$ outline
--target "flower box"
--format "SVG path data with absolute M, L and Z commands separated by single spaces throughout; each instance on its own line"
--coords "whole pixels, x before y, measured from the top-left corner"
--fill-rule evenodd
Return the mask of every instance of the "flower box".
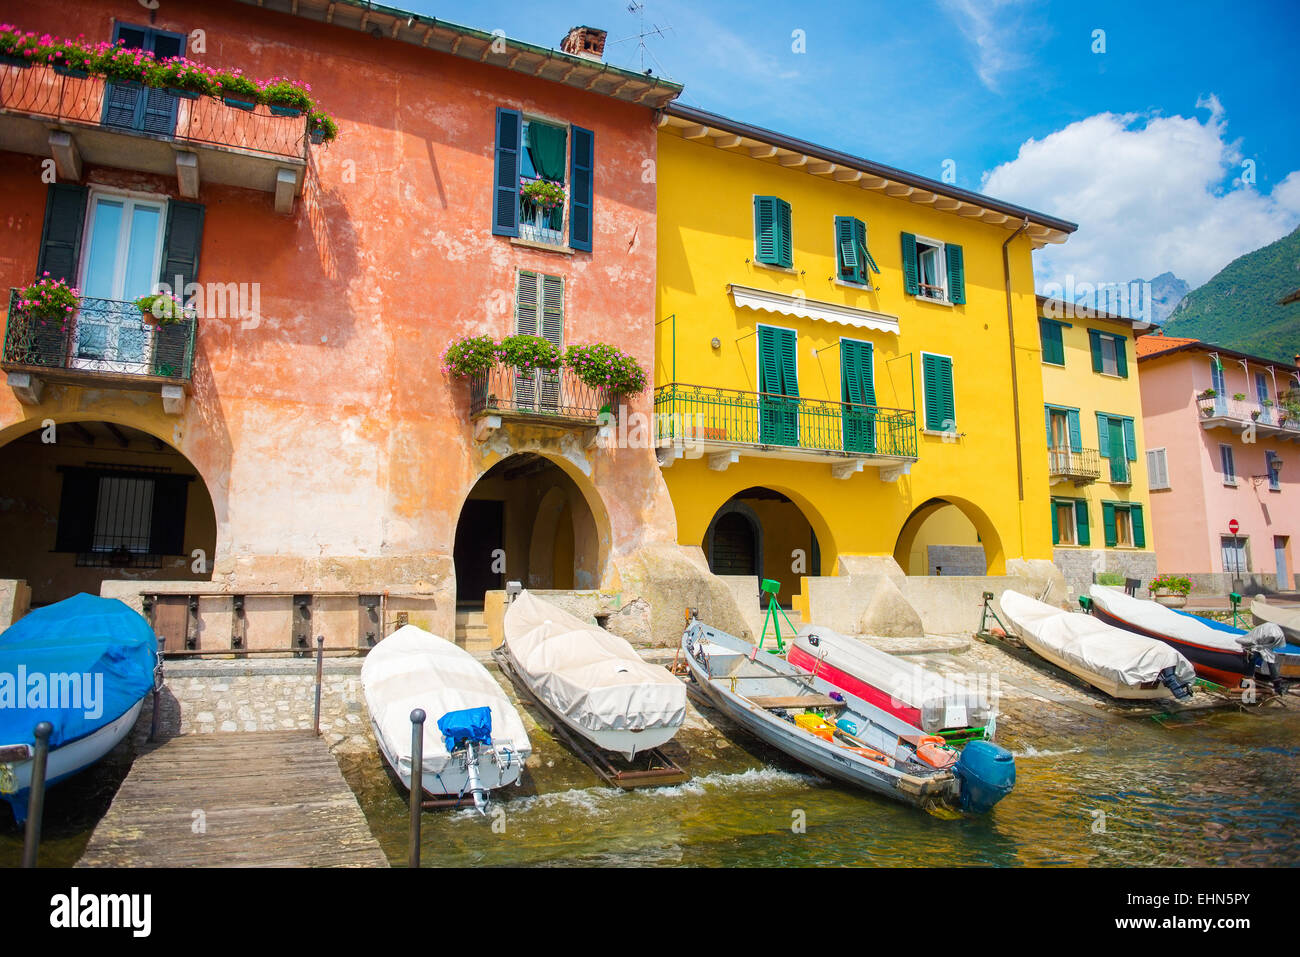
M 197 100 L 200 94 L 196 91 L 173 87 L 166 87 L 167 93 L 179 99 Z
M 1158 589 L 1152 594 L 1155 601 L 1167 607 L 1176 608 L 1183 608 L 1187 603 L 1187 596 L 1178 592 L 1167 589 Z
M 309 130 L 309 136 L 310 142 L 314 145 L 320 145 L 324 142 L 326 134 L 324 130 L 320 128 Z
M 224 104 L 233 108 L 239 109 L 250 112 L 255 111 L 256 103 L 252 101 L 247 101 L 228 96 L 223 96 L 222 99 Z
M 88 70 L 80 69 L 59 65 L 53 65 L 53 69 L 56 74 L 77 78 L 88 78 L 90 74 Z
M 22 68 L 29 68 L 31 65 L 31 61 L 24 57 L 5 54 L 0 56 L 0 64 Z
M 298 117 L 302 115 L 302 110 L 296 107 L 293 107 L 271 104 L 270 103 L 269 108 L 273 115 L 283 117 Z

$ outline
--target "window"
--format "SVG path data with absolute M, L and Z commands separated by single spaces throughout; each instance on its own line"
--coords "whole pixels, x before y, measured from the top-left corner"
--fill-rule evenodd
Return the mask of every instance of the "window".
M 1272 424 L 1275 422 L 1273 404 L 1270 398 L 1267 381 L 1267 376 L 1263 373 L 1256 373 L 1255 381 L 1257 397 L 1261 411 L 1259 421 L 1268 424 Z
M 1221 550 L 1223 569 L 1225 573 L 1236 575 L 1243 575 L 1249 572 L 1249 564 L 1248 539 L 1244 536 L 1221 536 Z
M 1100 412 L 1096 414 L 1098 430 L 1098 447 L 1100 456 L 1109 460 L 1109 481 L 1114 484 L 1129 484 L 1131 480 L 1131 469 L 1129 462 L 1136 461 L 1137 453 L 1134 421 L 1132 417 L 1120 416 Z
M 528 270 L 519 270 L 517 277 L 515 319 L 515 334 L 539 336 L 558 349 L 564 349 L 564 282 L 562 277 L 543 274 Z M 516 373 L 514 388 L 517 408 L 556 409 L 560 401 L 560 375 L 556 372 L 541 370 L 523 374 Z
M 1065 359 L 1063 341 L 1063 329 L 1071 324 L 1040 318 L 1040 339 L 1043 363 L 1065 366 Z
M 1227 411 L 1227 390 L 1225 377 L 1222 365 L 1217 356 L 1211 356 L 1211 372 L 1212 388 L 1216 393 L 1214 400 L 1214 406 L 1216 413 L 1223 413 Z
M 796 334 L 794 330 L 760 325 L 758 331 L 759 393 L 759 413 L 760 441 L 765 444 L 795 446 L 799 444 L 797 355 L 796 348 Z
M 546 245 L 561 246 L 566 242 L 573 249 L 591 251 L 593 238 L 594 133 L 577 126 L 568 127 L 529 117 L 516 110 L 497 108 L 492 234 L 521 238 Z M 548 183 L 555 187 L 549 196 L 544 188 Z
M 1266 451 L 1266 463 L 1269 489 L 1272 491 L 1280 491 L 1280 461 L 1275 452 L 1271 451 Z
M 837 216 L 834 221 L 838 277 L 841 281 L 865 285 L 870 285 L 868 270 L 880 274 L 879 268 L 867 247 L 865 222 L 853 217 Z
M 924 414 L 925 430 L 933 432 L 951 433 L 956 431 L 952 365 L 951 357 L 922 353 Z
M 1233 486 L 1237 484 L 1236 479 L 1234 455 L 1234 451 L 1232 446 L 1227 444 L 1219 444 L 1221 471 L 1224 485 Z
M 1146 451 L 1149 486 L 1149 490 L 1165 490 L 1171 488 L 1168 471 L 1167 452 L 1165 448 L 1157 448 Z
M 184 536 L 188 484 L 192 477 L 161 470 L 92 465 L 85 467 L 61 467 L 63 481 L 54 551 L 76 552 L 78 566 L 158 567 L 161 555 L 185 555 Z
M 1088 330 L 1094 372 L 1127 378 L 1127 337 L 1115 334 L 1103 333 L 1095 329 Z
M 1145 525 L 1142 505 L 1119 502 L 1103 502 L 1103 521 L 1106 547 L 1126 547 L 1145 548 Z
M 1086 546 L 1090 545 L 1090 536 L 1088 520 L 1087 501 L 1082 499 L 1073 499 L 1053 498 L 1052 503 L 1052 521 L 1053 543 L 1057 545 L 1071 545 Z
M 773 196 L 754 196 L 755 231 L 755 260 L 760 263 L 785 268 L 792 268 L 791 206 L 788 202 Z
M 105 88 L 102 124 L 109 126 L 169 136 L 175 132 L 178 100 L 163 89 L 126 84 L 108 83 Z M 152 52 L 158 61 L 185 54 L 185 37 L 179 34 L 118 23 L 114 31 L 114 43 L 121 42 L 126 48 Z
M 1049 450 L 1082 451 L 1080 427 L 1079 410 L 1063 407 L 1045 406 L 1046 434 Z
M 909 233 L 902 233 L 902 253 L 906 293 L 930 301 L 961 304 L 966 303 L 964 276 L 964 254 L 961 246 L 950 244 Z

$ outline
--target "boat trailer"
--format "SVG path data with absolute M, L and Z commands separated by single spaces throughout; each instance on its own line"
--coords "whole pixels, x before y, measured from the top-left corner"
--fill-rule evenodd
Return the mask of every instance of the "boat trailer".
M 509 654 L 503 645 L 492 650 L 492 658 L 511 682 L 520 696 L 537 707 L 546 718 L 545 726 L 549 733 L 558 738 L 609 786 L 627 790 L 678 785 L 690 779 L 690 775 L 658 747 L 635 755 L 634 762 L 643 767 L 634 767 L 623 757 L 599 748 L 571 731 L 546 703 L 533 693 L 515 669 Z

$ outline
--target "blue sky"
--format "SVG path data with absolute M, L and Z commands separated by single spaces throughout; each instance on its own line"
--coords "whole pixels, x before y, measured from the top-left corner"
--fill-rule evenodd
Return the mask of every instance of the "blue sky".
M 773 0 L 646 0 L 645 21 L 665 28 L 666 36 L 647 40 L 654 71 L 685 84 L 684 102 L 939 179 L 946 159 L 955 163 L 956 183 L 1076 221 L 1082 228 L 1066 245 L 1037 255 L 1039 283 L 1069 274 L 1090 281 L 1123 281 L 1171 270 L 1197 286 L 1234 257 L 1274 240 L 1300 224 L 1300 117 L 1295 101 L 1300 5 L 1295 2 L 1036 2 L 1032 0 L 917 0 L 911 3 L 784 3 Z M 640 68 L 636 39 L 639 21 L 626 0 L 535 0 L 525 7 L 496 0 L 462 4 L 401 0 L 395 5 L 555 48 L 569 26 L 583 23 L 609 30 L 608 61 Z M 794 51 L 801 30 L 806 53 Z

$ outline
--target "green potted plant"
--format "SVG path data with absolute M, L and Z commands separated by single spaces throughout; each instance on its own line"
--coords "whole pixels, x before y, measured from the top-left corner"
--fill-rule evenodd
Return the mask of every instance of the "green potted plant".
M 499 346 L 489 335 L 463 337 L 452 341 L 443 352 L 441 372 L 446 375 L 461 379 L 478 377 L 485 373 L 501 359 Z
M 16 306 L 27 326 L 23 351 L 25 360 L 32 365 L 63 366 L 70 332 L 80 300 L 79 291 L 61 279 L 53 278 L 47 270 L 41 279 L 18 290 Z
M 261 90 L 261 100 L 266 103 L 275 116 L 296 117 L 310 111 L 313 106 L 309 85 L 280 77 L 263 82 Z
M 142 321 L 147 324 L 161 327 L 176 324 L 190 317 L 190 312 L 179 298 L 168 292 L 155 292 L 138 298 L 134 303 L 141 313 Z
M 23 68 L 31 67 L 40 45 L 35 33 L 24 33 L 16 27 L 7 24 L 0 28 L 0 64 Z
M 1148 589 L 1156 601 L 1169 607 L 1180 608 L 1186 605 L 1187 596 L 1192 589 L 1192 583 L 1188 577 L 1170 574 L 1163 574 L 1155 577 L 1148 584 Z
M 251 112 L 255 109 L 260 97 L 260 88 L 256 82 L 242 75 L 241 70 L 219 72 L 214 79 L 214 92 L 221 97 L 224 103 L 231 107 Z
M 1214 406 L 1212 401 L 1218 394 L 1216 390 L 1212 388 L 1208 388 L 1197 394 L 1197 399 L 1203 403 L 1209 400 L 1210 404 L 1201 404 L 1200 409 L 1202 416 L 1208 416 L 1214 413 Z
M 1232 397 L 1234 400 L 1240 402 L 1246 400 L 1246 395 L 1243 393 L 1234 393 Z
M 583 384 L 597 391 L 611 411 L 617 408 L 622 397 L 639 393 L 645 389 L 648 383 L 647 374 L 634 357 L 614 347 L 603 343 L 570 345 L 565 351 L 564 360 L 565 364 Z
M 105 45 L 97 49 L 90 65 L 91 72 L 101 75 L 110 82 L 125 86 L 142 87 L 151 76 L 156 64 L 152 52 L 117 46 Z
M 528 201 L 543 211 L 549 211 L 562 204 L 566 194 L 563 184 L 541 179 L 521 180 L 520 194 Z
M 520 375 L 527 375 L 536 371 L 553 372 L 559 369 L 563 361 L 563 356 L 558 348 L 542 337 L 525 334 L 517 334 L 503 339 L 498 350 L 503 364 L 514 368 Z
M 310 140 L 313 144 L 318 145 L 331 142 L 336 139 L 339 131 L 337 124 L 331 116 L 322 111 L 312 110 L 309 115 L 308 128 Z
M 86 78 L 90 76 L 94 52 L 88 45 L 78 40 L 56 40 L 49 44 L 45 52 L 45 59 L 57 74 L 77 78 Z
M 170 94 L 179 98 L 196 99 L 201 95 L 212 95 L 214 91 L 214 70 L 180 57 L 164 60 L 156 70 L 154 78 Z

